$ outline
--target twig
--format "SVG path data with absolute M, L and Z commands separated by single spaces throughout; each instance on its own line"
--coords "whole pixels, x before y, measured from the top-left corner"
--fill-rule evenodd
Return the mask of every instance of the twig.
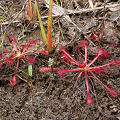
M 87 12 L 89 12 L 102 9 L 105 7 L 103 6 L 99 7 L 91 8 L 86 9 L 82 9 L 78 11 L 76 11 L 65 13 L 68 14 L 77 14 Z M 115 7 L 120 6 L 120 4 L 113 4 L 111 5 L 106 5 L 105 8 L 111 8 Z
M 3 23 L 0 23 L 0 25 L 7 25 L 8 24 L 9 26 L 10 22 L 8 21 L 7 21 Z M 14 21 L 13 19 L 12 23 L 18 23 L 22 21 L 16 20 Z
M 76 11 L 65 10 L 66 12 L 64 14 L 52 15 L 52 17 L 56 17 L 61 16 L 73 14 L 78 14 L 82 13 L 89 12 L 102 9 L 105 7 L 103 6 L 99 7 L 96 7 L 92 9 L 93 8 L 83 9 Z M 17 23 L 21 21 L 18 20 L 14 21 L 18 16 L 20 13 L 24 8 L 24 5 L 23 8 L 21 10 L 11 22 L 8 22 L 8 21 L 0 24 L 4 25 L 8 24 L 7 28 L 11 23 Z M 120 6 L 120 4 L 113 4 L 111 5 L 106 5 L 105 8 L 113 8 L 119 6 Z M 42 19 L 46 19 L 49 17 L 47 16 L 41 16 Z M 39 21 L 36 22 L 39 23 Z
M 88 12 L 89 12 L 102 9 L 105 7 L 103 6 L 100 7 L 96 7 L 92 9 L 93 8 L 83 9 L 77 11 L 69 10 L 65 10 L 65 13 L 64 14 L 56 15 L 52 15 L 52 17 L 63 16 L 64 15 L 77 14 Z M 113 4 L 111 5 L 106 5 L 105 8 L 113 8 L 119 6 L 120 6 L 120 4 Z M 44 19 L 48 18 L 48 16 L 41 16 L 42 19 Z
M 29 86 L 32 87 L 34 86 L 30 83 L 25 79 L 24 79 L 17 74 L 16 76 L 20 79 L 27 83 L 28 83 Z
M 6 29 L 10 26 L 19 15 L 24 9 L 27 2 L 27 0 L 26 0 L 22 8 L 18 14 L 10 21 L 6 27 Z

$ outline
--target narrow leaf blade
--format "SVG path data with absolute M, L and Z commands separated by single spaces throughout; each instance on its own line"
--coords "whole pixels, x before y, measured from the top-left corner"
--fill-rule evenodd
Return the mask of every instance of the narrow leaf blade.
M 32 76 L 32 70 L 33 72 L 32 68 L 32 64 L 29 64 L 28 69 L 28 74 L 31 78 Z
M 35 3 L 37 11 L 39 21 L 42 35 L 43 41 L 45 45 L 48 45 L 48 43 L 45 32 L 41 18 L 38 7 L 37 0 L 35 0 Z

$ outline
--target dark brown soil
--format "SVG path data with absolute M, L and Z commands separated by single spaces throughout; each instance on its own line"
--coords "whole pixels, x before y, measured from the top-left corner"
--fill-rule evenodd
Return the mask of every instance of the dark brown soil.
M 68 68 L 72 67 L 59 60 L 59 53 L 57 53 L 57 49 L 61 47 L 61 45 L 65 47 L 71 55 L 78 59 L 75 48 L 78 43 L 91 33 L 92 30 L 96 31 L 100 29 L 104 31 L 104 38 L 108 41 L 112 40 L 118 44 L 115 46 L 111 43 L 107 43 L 102 42 L 98 43 L 96 41 L 92 41 L 88 40 L 89 44 L 88 51 L 88 59 L 91 61 L 96 54 L 98 48 L 102 48 L 107 50 L 108 52 L 112 54 L 112 57 L 105 59 L 101 59 L 97 61 L 96 65 L 100 65 L 108 62 L 114 60 L 120 59 L 120 0 L 105 0 L 107 1 L 106 5 L 115 4 L 119 4 L 119 8 L 113 8 L 115 9 L 107 8 L 104 12 L 104 9 L 89 11 L 81 13 L 68 15 L 72 21 L 75 25 L 66 20 L 63 16 L 58 16 L 53 18 L 53 41 L 56 41 L 57 48 L 54 53 L 52 53 L 48 56 L 38 55 L 35 62 L 33 66 L 33 74 L 32 78 L 27 78 L 23 71 L 27 73 L 28 64 L 24 64 L 21 60 L 19 70 L 17 74 L 28 81 L 26 82 L 17 77 L 17 82 L 18 82 L 16 86 L 11 86 L 9 82 L 13 74 L 15 69 L 14 65 L 8 65 L 4 64 L 0 70 L 0 120 L 120 120 L 120 97 L 116 98 L 111 97 L 105 88 L 104 88 L 95 80 L 91 77 L 89 77 L 90 81 L 89 80 L 90 90 L 91 96 L 95 103 L 95 105 L 85 106 L 87 94 L 84 75 L 79 81 L 73 90 L 76 79 L 72 80 L 73 74 L 71 73 L 64 77 L 60 77 L 55 71 L 42 73 L 39 72 L 39 67 L 48 67 L 48 58 L 53 58 L 54 62 L 53 67 Z M 0 43 L 3 37 L 2 30 L 4 31 L 5 26 L 7 27 L 6 32 L 4 43 L 4 51 L 8 50 L 9 51 L 12 49 L 10 45 L 7 40 L 8 36 L 12 35 L 16 37 L 17 41 L 18 49 L 22 44 L 26 44 L 29 40 L 37 40 L 38 44 L 37 43 L 36 48 L 43 45 L 40 33 L 39 22 L 36 22 L 35 25 L 31 25 L 23 32 L 23 26 L 27 26 L 28 21 L 26 20 L 25 13 L 24 9 L 20 12 L 26 0 L 2 0 L 0 3 L 0 17 L 5 13 L 5 14 L 2 18 L 1 23 Z M 120 67 L 108 68 L 106 73 L 98 75 L 101 80 L 110 87 L 117 91 L 120 96 Z M 77 10 L 90 8 L 88 0 L 62 0 L 62 7 L 66 9 Z M 48 9 L 45 5 L 44 0 L 39 0 L 39 8 L 41 12 L 41 16 L 47 15 Z M 97 7 L 105 5 L 104 4 L 103 0 L 95 0 L 94 3 Z M 47 19 L 43 19 L 43 23 L 45 28 L 47 34 Z M 17 13 L 21 14 L 10 24 L 6 23 L 14 19 Z M 77 27 L 79 27 L 82 31 L 81 33 Z M 59 4 L 61 2 L 58 0 Z M 83 54 L 85 52 L 82 50 Z M 34 4 L 34 1 L 31 3 Z M 1 47 L 0 51 L 2 51 Z

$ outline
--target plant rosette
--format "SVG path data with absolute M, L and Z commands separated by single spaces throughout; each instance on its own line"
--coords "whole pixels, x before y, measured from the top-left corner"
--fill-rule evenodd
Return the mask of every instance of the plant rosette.
M 67 51 L 63 48 L 61 48 L 60 53 L 63 53 L 61 59 L 67 62 L 74 64 L 77 67 L 72 69 L 53 68 L 49 67 L 39 68 L 39 72 L 45 72 L 49 70 L 53 70 L 52 69 L 57 71 L 60 76 L 62 76 L 69 72 L 78 72 L 77 80 L 81 78 L 80 77 L 84 74 L 86 83 L 87 93 L 87 100 L 86 104 L 87 106 L 91 104 L 94 104 L 94 101 L 91 99 L 89 90 L 89 86 L 88 81 L 89 81 L 88 77 L 88 73 L 92 75 L 102 86 L 107 89 L 111 96 L 115 97 L 116 99 L 118 96 L 118 95 L 116 91 L 110 88 L 101 81 L 96 75 L 96 73 L 99 73 L 100 74 L 105 72 L 107 68 L 108 65 L 110 70 L 110 66 L 119 66 L 120 64 L 120 60 L 112 61 L 113 62 L 108 62 L 107 64 L 95 66 L 94 64 L 94 66 L 92 65 L 96 62 L 95 61 L 101 58 L 106 58 L 111 56 L 108 52 L 102 49 L 98 49 L 98 51 L 96 57 L 90 62 L 88 62 L 88 56 L 87 52 L 88 42 L 86 40 L 82 40 L 81 42 L 80 40 L 80 46 L 77 47 L 78 54 L 80 59 L 80 62 L 76 60 L 66 52 Z M 85 48 L 85 56 L 83 60 L 83 57 L 81 55 L 80 48 L 83 47 Z

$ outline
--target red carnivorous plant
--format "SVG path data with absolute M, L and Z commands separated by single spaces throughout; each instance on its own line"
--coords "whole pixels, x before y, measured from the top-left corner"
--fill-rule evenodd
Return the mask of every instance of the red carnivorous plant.
M 35 45 L 37 43 L 36 40 L 31 40 L 31 41 L 26 44 L 28 45 L 22 45 L 20 50 L 19 51 L 16 45 L 16 40 L 14 36 L 9 36 L 9 41 L 11 40 L 12 45 L 13 47 L 13 51 L 10 51 L 12 52 L 7 54 L 11 57 L 8 57 L 3 60 L 3 63 L 9 63 L 7 64 L 11 63 L 11 64 L 15 62 L 16 62 L 16 69 L 14 74 L 11 80 L 10 79 L 10 84 L 13 86 L 17 84 L 16 76 L 18 67 L 19 67 L 19 63 L 21 59 L 22 60 L 24 64 L 27 60 L 27 62 L 32 63 L 35 61 L 36 56 L 34 57 L 28 57 L 31 55 L 37 53 L 35 54 L 39 53 L 43 54 L 48 55 L 48 52 L 46 51 L 37 51 L 29 50 L 29 48 L 31 45 Z M 3 53 L 6 54 L 8 53 Z
M 92 41 L 95 41 L 99 43 L 101 42 L 101 39 L 104 43 L 112 43 L 114 46 L 117 46 L 117 43 L 112 40 L 111 41 L 108 41 L 103 37 L 103 32 L 99 29 L 99 30 L 97 30 L 97 32 L 94 31 L 92 30 L 92 33 L 88 36 L 88 39 L 92 40 Z M 98 33 L 96 34 L 96 33 Z M 98 34 L 98 35 L 97 35 Z
M 71 56 L 70 56 L 63 47 L 60 51 L 62 54 L 63 52 L 62 56 L 62 60 L 67 61 L 65 62 L 69 62 L 76 65 L 76 68 L 70 69 L 53 68 L 49 67 L 41 68 L 38 70 L 41 72 L 45 72 L 52 69 L 57 71 L 60 76 L 64 75 L 69 72 L 78 72 L 78 75 L 77 77 L 79 80 L 82 74 L 86 75 L 85 76 L 86 85 L 87 91 L 87 100 L 86 105 L 93 104 L 94 104 L 93 100 L 91 99 L 89 90 L 88 73 L 92 75 L 99 83 L 107 89 L 111 96 L 116 97 L 114 98 L 118 97 L 118 95 L 116 91 L 110 88 L 106 85 L 100 80 L 99 79 L 95 74 L 96 73 L 100 73 L 105 72 L 106 68 L 105 67 L 113 65 L 117 66 L 120 65 L 120 60 L 113 61 L 103 65 L 99 65 L 97 66 L 93 65 L 95 61 L 99 58 L 104 58 L 112 56 L 104 50 L 102 49 L 98 49 L 98 51 L 96 57 L 90 62 L 88 62 L 88 58 L 86 57 L 88 57 L 87 52 L 88 42 L 86 40 L 82 40 L 80 43 L 80 46 L 77 47 L 79 58 L 80 56 L 80 62 L 76 60 Z M 80 48 L 81 47 L 83 47 L 84 45 L 85 51 L 85 58 L 83 59 L 81 55 Z

